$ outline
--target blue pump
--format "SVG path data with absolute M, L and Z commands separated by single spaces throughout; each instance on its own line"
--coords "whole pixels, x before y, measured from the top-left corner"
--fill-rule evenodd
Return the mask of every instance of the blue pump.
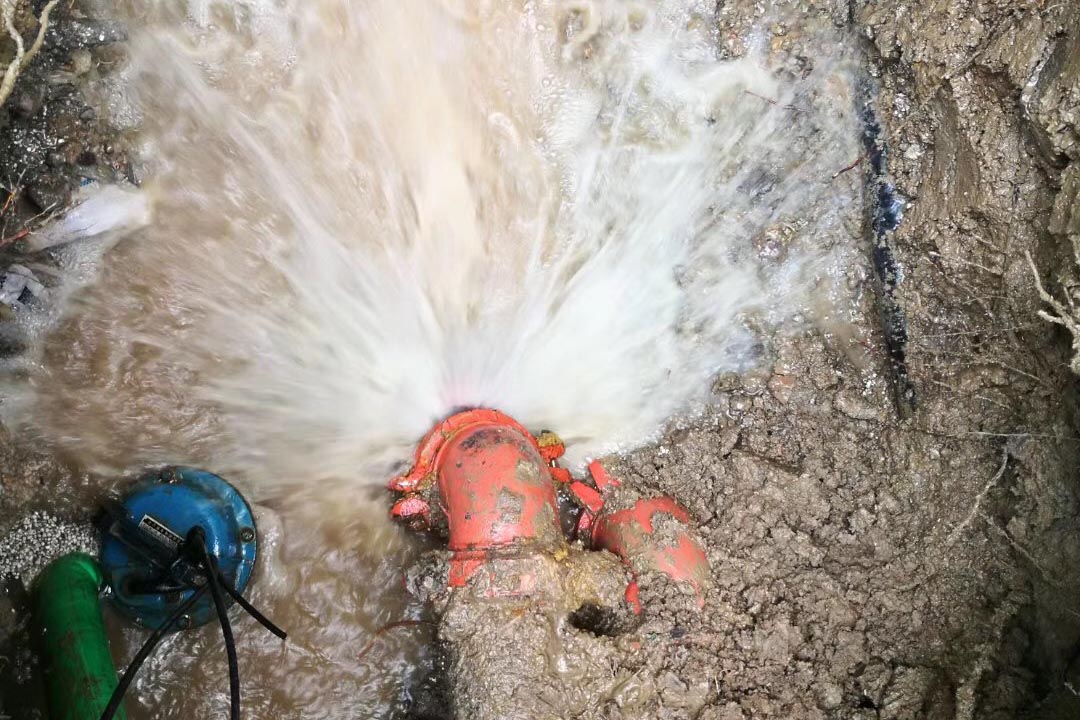
M 257 554 L 257 531 L 250 506 L 233 486 L 216 474 L 190 467 L 172 466 L 148 473 L 140 479 L 122 501 L 107 506 L 100 560 L 111 594 L 111 602 L 119 612 L 143 627 L 157 628 L 196 593 L 193 587 L 205 583 L 205 576 L 185 561 L 179 549 L 193 527 L 198 526 L 203 530 L 207 550 L 215 558 L 224 580 L 241 595 L 251 578 Z M 184 629 L 204 624 L 216 618 L 213 600 L 204 592 L 171 629 Z

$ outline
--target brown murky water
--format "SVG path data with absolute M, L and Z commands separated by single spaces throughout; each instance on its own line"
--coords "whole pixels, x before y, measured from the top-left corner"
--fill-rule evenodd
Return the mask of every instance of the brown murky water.
M 429 624 L 390 625 L 405 620 L 425 620 L 423 609 L 405 592 L 401 568 L 414 551 L 399 530 L 387 525 L 380 499 L 362 493 L 352 498 L 351 512 L 334 514 L 330 508 L 285 510 L 277 517 L 263 508 L 259 518 L 264 557 L 249 598 L 290 633 L 287 642 L 280 642 L 249 617 L 234 616 L 245 716 L 259 718 L 391 717 L 411 707 L 414 694 L 423 693 L 432 672 L 432 659 L 426 648 L 433 633 Z M 210 717 L 228 711 L 228 679 L 220 631 L 214 624 L 170 637 L 141 671 L 127 703 L 130 717 Z M 130 628 L 113 627 L 114 647 L 125 648 L 122 661 L 125 665 L 146 636 Z

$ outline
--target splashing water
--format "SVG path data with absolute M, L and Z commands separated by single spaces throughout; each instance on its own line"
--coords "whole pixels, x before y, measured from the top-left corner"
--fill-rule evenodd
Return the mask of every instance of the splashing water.
M 113 83 L 112 114 L 138 125 L 154 223 L 107 254 L 99 281 L 75 295 L 66 317 L 45 343 L 37 396 L 36 421 L 90 464 L 112 470 L 147 461 L 200 462 L 254 483 L 266 493 L 285 485 L 348 481 L 381 482 L 433 422 L 462 406 L 495 406 L 532 427 L 554 429 L 566 439 L 574 462 L 652 439 L 669 418 L 705 402 L 711 375 L 752 363 L 753 330 L 780 326 L 817 296 L 834 292 L 828 269 L 836 263 L 840 218 L 854 191 L 831 175 L 857 154 L 846 51 L 799 66 L 763 51 L 720 61 L 707 2 L 441 3 L 323 0 L 194 4 L 189 18 L 174 16 L 163 1 L 132 12 L 131 63 Z

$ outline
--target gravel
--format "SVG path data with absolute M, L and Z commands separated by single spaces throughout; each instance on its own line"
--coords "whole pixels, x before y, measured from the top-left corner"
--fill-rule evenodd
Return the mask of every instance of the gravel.
M 0 540 L 0 580 L 11 577 L 18 578 L 27 588 L 39 572 L 54 559 L 70 552 L 82 552 L 97 555 L 98 540 L 90 522 L 70 522 L 39 510 L 23 517 Z

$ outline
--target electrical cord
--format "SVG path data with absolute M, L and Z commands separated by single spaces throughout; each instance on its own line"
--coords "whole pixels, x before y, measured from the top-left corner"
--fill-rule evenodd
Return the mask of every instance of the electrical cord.
M 196 547 L 202 559 L 203 567 L 207 569 L 207 575 L 208 583 L 219 621 L 226 650 L 230 685 L 230 720 L 240 720 L 240 693 L 239 670 L 234 638 L 228 616 L 220 581 L 220 572 L 214 558 L 208 553 L 201 528 L 196 527 L 192 529 L 192 534 L 197 534 Z
M 205 593 L 206 587 L 199 589 L 173 612 L 150 636 L 140 648 L 121 678 L 101 716 L 101 720 L 111 720 L 118 708 L 128 688 L 139 669 L 174 623 L 178 621 Z
M 199 586 L 190 586 L 195 592 L 177 608 L 147 639 L 125 671 L 101 715 L 101 720 L 112 720 L 137 672 L 172 626 L 202 598 L 208 589 L 212 597 L 226 649 L 230 683 L 230 720 L 240 720 L 240 691 L 239 668 L 234 638 L 223 592 L 233 599 L 249 614 L 274 635 L 284 640 L 288 634 L 273 623 L 247 601 L 224 577 L 213 554 L 207 548 L 203 528 L 196 526 L 189 531 L 176 556 L 198 569 L 204 582 Z

